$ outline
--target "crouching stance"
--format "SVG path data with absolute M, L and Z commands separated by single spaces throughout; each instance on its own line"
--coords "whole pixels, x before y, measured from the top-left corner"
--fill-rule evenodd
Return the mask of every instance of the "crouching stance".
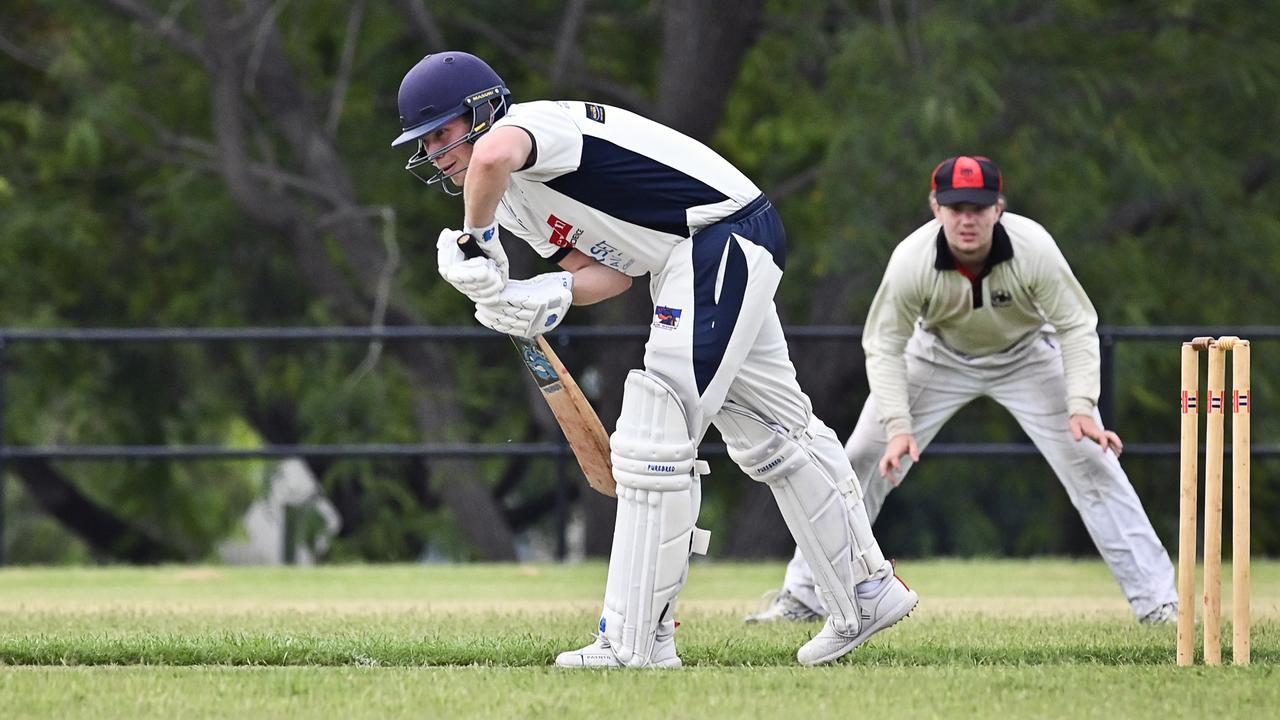
M 1004 180 L 998 166 L 987 157 L 963 156 L 942 161 L 933 171 L 929 204 L 935 219 L 915 230 L 895 249 L 866 321 L 863 342 L 871 392 L 845 448 L 866 493 L 865 508 L 872 520 L 944 424 L 969 402 L 984 395 L 1009 410 L 1049 463 L 1127 599 L 1138 623 L 1175 624 L 1178 614 L 1174 568 L 1119 461 L 1123 446 L 1118 434 L 1103 427 L 1096 407 L 1101 379 L 1096 311 L 1050 233 L 1031 219 L 1005 212 Z M 825 614 L 815 586 L 825 582 L 809 570 L 810 552 L 801 544 L 786 573 L 783 588 L 769 608 L 745 619 L 749 622 L 816 619 Z
M 854 473 L 834 433 L 812 414 L 811 402 L 799 387 L 773 299 L 785 266 L 786 238 L 778 213 L 750 180 L 708 147 L 676 131 L 619 108 L 584 102 L 507 103 L 509 91 L 487 63 L 465 52 L 430 54 L 407 73 L 399 93 L 402 133 L 394 143 L 417 142 L 409 170 L 435 168 L 428 181 L 464 198 L 463 232 L 444 230 L 437 245 L 440 276 L 476 303 L 476 319 L 497 331 L 529 338 L 554 329 L 569 307 L 606 300 L 628 290 L 634 278 L 649 275 L 653 310 L 643 369 L 630 372 L 623 389 L 623 406 L 611 443 L 618 507 L 604 603 L 595 642 L 555 658 L 562 667 L 679 667 L 675 638 L 677 597 L 686 580 L 690 553 L 705 552 L 709 534 L 696 528 L 704 466 L 696 450 L 710 424 L 718 426 L 734 460 L 750 478 L 768 485 L 795 540 L 814 568 L 822 603 L 831 615 L 826 626 L 797 652 L 804 665 L 833 661 L 910 613 L 918 597 L 894 576 L 870 529 Z M 511 280 L 498 226 L 519 238 L 560 269 L 528 280 Z M 474 238 L 487 257 L 466 259 L 455 244 L 463 233 Z

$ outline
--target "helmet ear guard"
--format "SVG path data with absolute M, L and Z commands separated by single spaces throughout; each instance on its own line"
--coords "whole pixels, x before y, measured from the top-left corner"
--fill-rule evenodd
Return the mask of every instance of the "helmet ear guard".
M 490 129 L 493 123 L 505 115 L 507 107 L 507 97 L 509 93 L 504 86 L 499 85 L 469 96 L 464 100 L 463 105 L 471 109 L 473 114 L 472 125 L 467 137 L 468 141 L 473 142 Z

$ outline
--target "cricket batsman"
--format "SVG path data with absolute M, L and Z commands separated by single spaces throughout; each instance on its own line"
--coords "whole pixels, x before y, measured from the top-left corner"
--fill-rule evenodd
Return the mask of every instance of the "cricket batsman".
M 595 642 L 555 658 L 560 667 L 677 667 L 675 608 L 692 552 L 706 552 L 707 533 L 696 528 L 704 466 L 696 451 L 710 424 L 718 428 L 734 461 L 754 480 L 767 484 L 812 570 L 821 604 L 829 615 L 826 625 L 797 652 L 799 662 L 810 665 L 834 661 L 911 612 L 918 596 L 897 578 L 873 536 L 850 463 L 834 433 L 812 413 L 811 402 L 799 387 L 773 299 L 786 262 L 786 237 L 778 212 L 754 184 L 725 159 L 692 138 L 618 107 L 575 101 L 513 103 L 507 86 L 486 62 L 463 51 L 428 54 L 403 77 L 398 100 L 402 132 L 392 144 L 415 147 L 406 169 L 464 199 L 462 230 L 445 229 L 438 238 L 438 263 L 441 276 L 475 303 L 478 322 L 497 331 L 528 338 L 551 331 L 572 306 L 600 302 L 628 290 L 634 279 L 647 276 L 654 307 L 642 368 L 631 371 L 624 384 L 622 410 L 610 442 L 618 505 L 604 601 Z M 497 227 L 502 226 L 559 269 L 527 279 L 511 279 Z M 456 244 L 464 234 L 480 244 L 487 257 L 466 259 Z

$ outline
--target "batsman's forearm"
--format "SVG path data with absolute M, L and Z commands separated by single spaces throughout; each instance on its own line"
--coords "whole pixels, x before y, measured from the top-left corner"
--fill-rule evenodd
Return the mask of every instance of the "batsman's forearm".
M 516 127 L 497 127 L 476 142 L 465 174 L 464 197 L 465 212 L 464 220 L 467 227 L 487 227 L 494 222 L 497 207 L 509 185 L 512 173 L 525 166 L 532 150 L 531 135 Z
M 617 296 L 629 289 L 632 283 L 632 278 L 622 273 L 595 262 L 573 271 L 573 305 L 590 305 Z
M 490 225 L 494 222 L 496 209 L 508 185 L 511 172 L 494 164 L 473 164 L 468 168 L 464 190 L 464 223 L 466 227 L 482 228 Z

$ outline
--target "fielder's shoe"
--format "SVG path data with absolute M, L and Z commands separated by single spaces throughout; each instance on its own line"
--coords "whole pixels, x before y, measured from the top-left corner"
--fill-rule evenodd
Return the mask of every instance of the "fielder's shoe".
M 555 666 L 567 668 L 618 668 L 625 667 L 615 656 L 607 638 L 602 634 L 598 634 L 594 643 L 580 649 L 560 653 L 555 660 Z M 663 668 L 678 668 L 683 665 L 676 652 L 673 634 L 664 638 L 658 638 L 654 646 L 653 657 L 648 667 Z
M 808 621 L 821 620 L 825 615 L 816 611 L 802 602 L 786 588 L 779 590 L 772 590 L 765 593 L 761 610 L 744 618 L 744 623 L 769 623 L 777 621 Z
M 1152 625 L 1163 625 L 1176 624 L 1178 620 L 1178 608 L 1176 603 L 1169 602 L 1161 605 L 1139 619 L 1139 624 Z
M 820 632 L 798 650 L 797 659 L 802 665 L 815 665 L 834 661 L 858 647 L 876 633 L 896 623 L 908 615 L 918 603 L 918 595 L 907 587 L 896 574 L 877 581 L 864 582 L 857 587 L 858 604 L 861 616 L 861 627 L 857 635 L 849 636 L 835 630 L 830 619 Z

